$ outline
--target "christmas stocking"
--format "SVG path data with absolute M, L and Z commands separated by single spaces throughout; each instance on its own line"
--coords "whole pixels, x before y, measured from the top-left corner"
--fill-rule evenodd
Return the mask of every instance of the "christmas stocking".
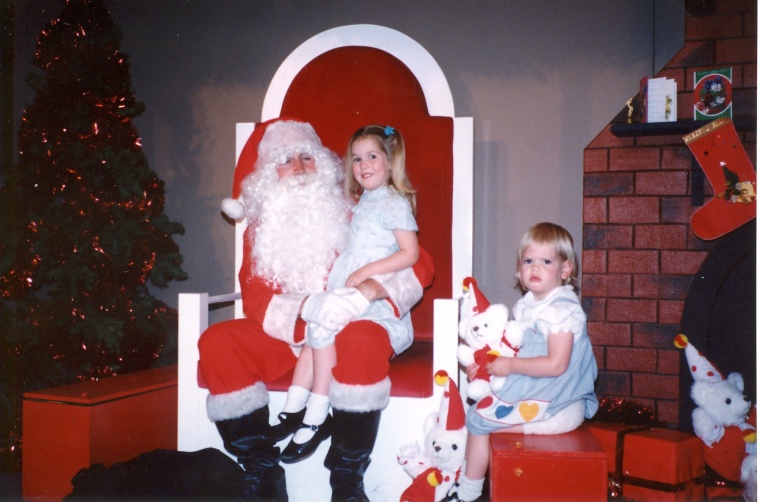
M 683 138 L 707 177 L 714 191 L 714 197 L 705 205 L 694 213 L 691 219 L 691 228 L 697 236 L 705 240 L 712 240 L 722 236 L 746 223 L 756 216 L 756 172 L 746 151 L 743 147 L 731 120 L 726 118 L 713 121 Z

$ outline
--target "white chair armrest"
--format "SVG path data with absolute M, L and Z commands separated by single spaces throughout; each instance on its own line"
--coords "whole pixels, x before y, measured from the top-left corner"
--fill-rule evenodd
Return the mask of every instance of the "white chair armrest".
M 234 293 L 214 296 L 210 296 L 206 293 L 181 293 L 178 300 L 178 444 L 180 451 L 193 451 L 207 446 L 199 436 L 200 424 L 208 422 L 205 406 L 205 398 L 207 391 L 198 387 L 197 382 L 197 366 L 199 358 L 198 343 L 200 336 L 208 326 L 209 305 L 241 300 L 241 293 Z
M 456 355 L 458 343 L 459 301 L 456 299 L 434 299 L 434 338 L 433 371 L 445 370 L 458 386 L 459 380 L 459 373 L 457 357 Z

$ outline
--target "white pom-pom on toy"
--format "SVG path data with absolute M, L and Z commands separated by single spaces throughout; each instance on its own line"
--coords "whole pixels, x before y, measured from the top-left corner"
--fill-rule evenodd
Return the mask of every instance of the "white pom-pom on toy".
M 227 216 L 232 219 L 236 221 L 240 220 L 244 217 L 245 213 L 245 207 L 239 200 L 231 198 L 226 198 L 222 201 L 221 208 L 222 212 Z

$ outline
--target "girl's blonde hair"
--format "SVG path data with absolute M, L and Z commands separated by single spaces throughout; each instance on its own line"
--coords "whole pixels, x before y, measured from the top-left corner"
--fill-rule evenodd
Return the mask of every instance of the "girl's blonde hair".
M 363 192 L 363 188 L 353 175 L 351 148 L 357 140 L 365 138 L 373 140 L 388 158 L 391 168 L 391 174 L 387 184 L 398 193 L 406 198 L 412 209 L 413 214 L 416 215 L 416 203 L 415 190 L 407 178 L 405 166 L 405 143 L 400 132 L 389 126 L 373 125 L 363 126 L 355 132 L 348 143 L 347 151 L 344 160 L 345 177 L 344 182 L 344 191 L 348 197 L 357 200 Z
M 564 261 L 568 261 L 572 267 L 569 276 L 562 283 L 566 285 L 571 284 L 577 290 L 577 272 L 578 268 L 577 257 L 575 252 L 573 239 L 569 232 L 564 228 L 556 224 L 548 222 L 543 222 L 534 225 L 527 230 L 523 236 L 519 244 L 516 259 L 516 266 L 518 283 L 518 287 L 525 292 L 525 289 L 521 283 L 519 277 L 523 254 L 528 246 L 535 245 L 552 245 L 560 258 Z

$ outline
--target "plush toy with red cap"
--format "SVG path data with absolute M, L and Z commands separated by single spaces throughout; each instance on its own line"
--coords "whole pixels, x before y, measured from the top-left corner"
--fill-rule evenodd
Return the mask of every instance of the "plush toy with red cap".
M 464 459 L 467 434 L 464 407 L 458 388 L 445 371 L 439 371 L 435 377 L 436 384 L 446 388 L 442 397 L 439 411 L 431 413 L 427 418 L 423 427 L 425 435 L 424 448 L 421 450 L 419 443 L 415 442 L 400 448 L 397 453 L 397 460 L 407 474 L 413 479 L 412 483 L 401 495 L 400 502 L 436 502 L 444 499 L 448 491 L 458 479 Z
M 457 355 L 459 362 L 465 367 L 477 362 L 479 368 L 478 373 L 467 385 L 467 396 L 477 402 L 488 395 L 492 390 L 497 391 L 503 388 L 506 377 L 490 376 L 486 370 L 486 365 L 498 357 L 515 357 L 521 348 L 524 337 L 523 329 L 517 321 L 509 321 L 507 307 L 502 304 L 490 304 L 485 296 L 479 288 L 475 279 L 467 276 L 463 282 L 463 302 L 468 305 L 461 309 L 461 317 L 459 327 L 459 335 L 463 342 L 458 346 Z
M 686 336 L 679 334 L 674 341 L 675 346 L 684 350 L 694 382 L 691 389 L 691 396 L 697 407 L 693 410 L 692 419 L 695 433 L 704 443 L 705 463 L 723 479 L 733 482 L 740 482 L 746 486 L 756 487 L 757 436 L 756 431 L 756 408 L 744 393 L 744 382 L 742 376 L 734 371 L 724 378 L 720 371 L 688 341 Z M 756 500 L 756 490 L 751 499 Z

